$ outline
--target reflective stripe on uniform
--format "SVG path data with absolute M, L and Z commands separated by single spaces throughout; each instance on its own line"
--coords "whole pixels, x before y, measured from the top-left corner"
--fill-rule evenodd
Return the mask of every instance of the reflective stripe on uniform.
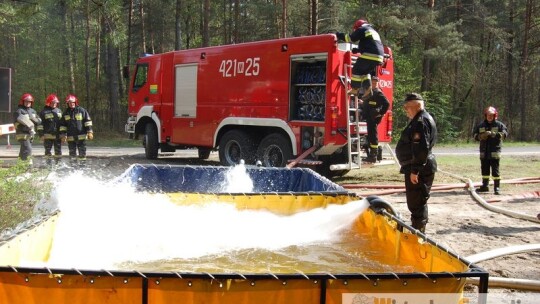
M 363 58 L 369 60 L 376 61 L 382 63 L 383 61 L 383 56 L 381 55 L 366 53 L 362 53 L 359 57 L 359 58 Z

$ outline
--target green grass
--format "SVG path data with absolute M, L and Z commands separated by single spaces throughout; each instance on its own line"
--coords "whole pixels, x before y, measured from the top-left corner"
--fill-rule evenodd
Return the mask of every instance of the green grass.
M 90 146 L 116 147 L 142 147 L 141 139 L 137 140 L 129 139 L 127 133 L 103 133 L 95 132 L 94 135 L 94 140 L 87 141 L 87 145 Z
M 440 171 L 436 174 L 435 183 L 458 183 L 462 181 L 451 175 L 458 176 L 476 182 L 481 181 L 480 162 L 478 155 L 442 155 L 437 157 L 438 166 Z M 379 184 L 390 184 L 403 183 L 403 175 L 399 173 L 399 168 L 396 164 L 380 166 L 366 167 L 359 170 L 352 171 L 343 177 L 334 179 L 333 181 L 340 183 Z M 512 179 L 524 177 L 540 177 L 540 155 L 532 156 L 511 155 L 507 156 L 502 156 L 500 167 L 500 172 L 502 179 Z
M 14 227 L 18 224 L 27 220 L 32 216 L 34 207 L 41 199 L 47 199 L 51 190 L 51 184 L 45 181 L 45 177 L 48 172 L 44 171 L 28 170 L 28 163 L 23 161 L 18 161 L 15 166 L 8 168 L 0 168 L 0 201 L 0 231 L 10 227 Z

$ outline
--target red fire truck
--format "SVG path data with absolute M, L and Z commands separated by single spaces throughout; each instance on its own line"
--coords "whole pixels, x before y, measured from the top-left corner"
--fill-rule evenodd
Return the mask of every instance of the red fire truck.
M 353 45 L 345 43 L 338 43 L 334 33 L 177 51 L 154 55 L 144 56 L 138 59 L 131 81 L 128 103 L 129 116 L 125 130 L 136 140 L 141 134 L 147 159 L 156 159 L 160 152 L 172 152 L 178 149 L 197 148 L 199 159 L 207 159 L 211 151 L 218 150 L 221 165 L 232 165 L 244 160 L 246 164 L 253 164 L 259 161 L 265 166 L 285 166 L 293 159 L 295 164 L 314 166 L 315 170 L 329 176 L 341 175 L 361 165 L 361 148 L 365 140 L 366 126 L 356 114 L 358 106 L 355 97 L 348 95 L 350 70 L 357 56 L 351 52 Z M 383 91 L 392 105 L 393 87 L 393 58 L 389 48 L 385 48 L 386 58 L 384 65 L 377 69 Z M 392 120 L 391 107 L 379 125 L 379 138 L 382 143 L 391 141 Z

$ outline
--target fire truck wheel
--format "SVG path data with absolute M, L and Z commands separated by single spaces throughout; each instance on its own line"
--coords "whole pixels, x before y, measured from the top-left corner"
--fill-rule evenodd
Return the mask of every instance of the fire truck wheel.
M 158 155 L 159 145 L 156 125 L 152 123 L 148 123 L 145 127 L 144 145 L 145 149 L 145 155 L 147 159 L 157 159 Z
M 231 130 L 223 135 L 219 143 L 219 155 L 220 163 L 225 166 L 230 166 L 239 164 L 242 159 L 247 164 L 253 164 L 253 157 L 255 154 L 256 144 L 254 144 L 254 139 L 246 132 L 239 130 Z
M 258 148 L 257 153 L 257 158 L 262 162 L 262 166 L 267 167 L 282 167 L 286 166 L 289 160 L 293 158 L 291 144 L 288 138 L 281 134 L 277 133 L 273 133 L 266 136 L 261 142 Z

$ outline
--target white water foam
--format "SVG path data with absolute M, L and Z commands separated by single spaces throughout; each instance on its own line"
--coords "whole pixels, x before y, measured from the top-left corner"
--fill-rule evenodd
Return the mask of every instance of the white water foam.
M 135 192 L 131 185 L 101 182 L 96 179 L 85 176 L 80 173 L 75 173 L 60 181 L 53 193 L 53 197 L 56 201 L 61 212 L 59 218 L 49 261 L 47 267 L 90 269 L 116 269 L 115 265 L 128 261 L 141 263 L 163 259 L 186 258 L 195 258 L 218 253 L 249 248 L 275 250 L 289 246 L 331 242 L 339 238 L 339 233 L 350 226 L 353 222 L 368 206 L 367 200 L 354 201 L 344 205 L 332 205 L 286 216 L 279 215 L 263 210 L 238 210 L 229 203 L 209 202 L 203 204 L 184 206 L 172 204 L 166 195 Z

